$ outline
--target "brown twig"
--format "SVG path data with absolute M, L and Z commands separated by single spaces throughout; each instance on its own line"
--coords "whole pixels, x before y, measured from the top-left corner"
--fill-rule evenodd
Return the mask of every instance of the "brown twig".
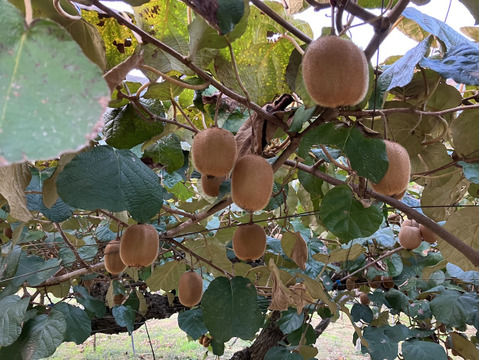
M 54 226 L 56 227 L 67 246 L 71 249 L 75 256 L 78 262 L 82 264 L 85 268 L 89 269 L 90 267 L 79 255 L 74 245 L 71 243 L 61 227 L 58 223 L 54 222 Z
M 190 218 L 191 219 L 195 219 L 195 215 L 185 212 L 175 209 L 169 207 L 165 205 L 162 205 L 162 209 L 167 212 L 169 213 L 176 214 L 181 216 Z
M 313 40 L 297 28 L 284 19 L 274 11 L 267 5 L 260 0 L 251 0 L 251 4 L 252 3 L 264 13 L 288 31 L 299 38 L 301 40 L 308 44 Z
M 384 114 L 384 115 L 396 113 L 411 113 L 418 114 L 424 116 L 439 116 L 460 111 L 470 110 L 475 109 L 479 109 L 479 104 L 474 105 L 460 106 L 453 108 L 437 111 L 424 111 L 414 108 L 401 108 L 379 109 L 374 110 L 344 111 L 340 110 L 340 115 L 347 116 L 366 117 L 370 117 L 377 114 Z

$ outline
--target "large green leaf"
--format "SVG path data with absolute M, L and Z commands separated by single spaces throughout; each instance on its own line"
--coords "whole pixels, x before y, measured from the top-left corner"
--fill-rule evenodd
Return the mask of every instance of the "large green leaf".
M 297 309 L 291 308 L 290 307 L 287 311 L 283 311 L 281 318 L 277 321 L 277 325 L 282 332 L 287 335 L 294 331 L 298 329 L 302 326 L 304 319 L 304 313 L 297 314 Z
M 92 331 L 91 326 L 91 321 L 89 317 L 85 311 L 76 306 L 71 305 L 64 302 L 60 302 L 55 305 L 55 309 L 63 314 L 67 325 L 65 335 L 64 341 L 74 341 L 77 345 L 81 344 L 90 336 Z
M 36 286 L 42 283 L 51 276 L 52 276 L 59 270 L 61 261 L 57 258 L 53 258 L 46 260 L 40 257 L 33 255 L 29 256 L 24 252 L 22 252 L 18 265 L 14 280 L 12 280 L 12 284 L 19 286 L 26 281 L 31 286 Z
M 129 211 L 133 218 L 140 222 L 145 222 L 151 219 L 161 208 L 165 191 L 160 184 L 159 178 L 155 173 L 139 160 L 137 156 L 128 150 L 117 150 L 108 146 L 98 146 L 87 152 L 79 154 L 69 163 L 65 167 L 62 173 L 58 176 L 56 184 L 59 195 L 66 203 L 74 207 L 88 210 L 92 210 L 100 208 L 112 211 Z
M 195 308 L 197 309 L 192 309 L 179 313 L 178 318 L 178 325 L 180 329 L 181 329 L 191 337 L 195 340 L 199 338 L 201 335 L 205 334 L 209 331 L 205 326 L 203 319 L 203 313 L 201 308 Z
M 161 290 L 166 291 L 170 291 L 177 288 L 181 276 L 186 270 L 186 266 L 183 262 L 175 261 L 171 261 L 156 267 L 151 275 L 147 278 L 146 283 L 151 291 L 157 291 Z
M 365 177 L 375 182 L 379 182 L 385 174 L 388 168 L 388 161 L 386 154 L 385 145 L 381 139 L 365 138 L 357 128 L 344 126 L 329 122 L 318 127 L 304 136 L 301 141 L 298 152 L 298 155 L 303 158 L 307 158 L 309 152 L 312 146 L 321 144 L 326 145 L 333 145 L 337 147 L 348 156 L 353 169 L 357 171 L 358 175 Z
M 212 281 L 203 296 L 201 305 L 203 312 L 203 316 L 205 325 L 214 339 L 219 342 L 225 342 L 229 340 L 233 337 L 238 337 L 245 340 L 253 339 L 255 334 L 263 323 L 263 316 L 258 306 L 255 287 L 249 279 L 237 276 L 230 280 L 224 277 L 218 277 Z
M 135 311 L 129 306 L 119 305 L 121 306 L 116 306 L 112 309 L 112 313 L 114 317 L 117 324 L 122 327 L 126 327 L 130 335 L 134 330 L 135 320 Z
M 0 157 L 3 163 L 18 162 L 28 159 L 46 159 L 56 157 L 62 152 L 76 149 L 86 143 L 88 139 L 96 136 L 104 108 L 102 104 L 109 93 L 108 87 L 103 79 L 101 70 L 84 55 L 81 49 L 64 28 L 48 20 L 42 19 L 35 20 L 27 30 L 24 21 L 19 11 L 6 1 L 1 1 L 0 6 L 0 21 L 4 27 L 10 29 L 0 41 L 0 47 L 4 50 L 0 51 L 0 92 L 5 95 L 0 98 Z
M 22 329 L 24 318 L 30 298 L 28 297 L 22 299 L 16 295 L 11 295 L 0 300 L 0 347 L 8 346 L 15 342 L 20 335 Z
M 407 360 L 430 359 L 445 360 L 447 359 L 447 355 L 443 347 L 437 343 L 418 340 L 419 339 L 411 339 L 402 343 L 402 351 L 403 359 Z
M 364 329 L 363 335 L 369 345 L 368 350 L 362 347 L 362 352 L 368 351 L 372 360 L 392 360 L 397 358 L 398 350 L 398 342 L 414 335 L 404 324 L 400 324 L 392 327 L 390 326 L 373 327 L 369 326 Z
M 479 140 L 478 136 L 479 128 L 479 110 L 477 109 L 463 111 L 452 123 L 451 128 L 454 148 L 459 156 L 474 156 L 478 154 L 479 146 Z
M 109 108 L 104 115 L 105 125 L 104 132 L 107 144 L 119 149 L 129 149 L 145 141 L 150 139 L 154 136 L 162 133 L 164 129 L 164 123 L 155 120 L 149 121 L 145 120 L 145 115 L 141 116 L 133 105 L 131 103 L 119 108 Z M 162 117 L 165 116 L 164 112 L 165 110 L 161 102 L 154 100 L 141 100 L 142 105 L 155 114 Z
M 432 313 L 438 321 L 443 323 L 448 327 L 462 327 L 467 324 L 474 325 L 476 316 L 478 316 L 478 294 L 470 293 L 463 293 L 453 290 L 444 290 L 439 293 L 441 294 L 436 294 L 435 298 L 430 302 L 430 306 Z
M 14 276 L 17 270 L 20 257 L 22 252 L 21 247 L 17 245 L 14 246 L 10 243 L 2 246 L 1 249 L 1 253 L 6 256 L 0 256 L 0 280 L 4 280 L 8 281 L 12 277 Z M 0 281 L 0 286 L 6 285 Z
M 21 359 L 37 360 L 38 359 L 47 358 L 53 354 L 59 345 L 63 342 L 66 329 L 66 322 L 62 313 L 53 309 L 48 315 L 46 314 L 35 316 L 24 324 L 21 335 L 16 342 L 11 345 L 0 350 L 0 357 L 14 360 Z
M 347 241 L 352 239 L 366 237 L 376 232 L 383 221 L 383 214 L 379 204 L 372 204 L 369 208 L 365 208 L 359 201 L 355 199 L 352 191 L 348 185 L 340 185 L 330 190 L 325 196 L 320 207 L 319 216 L 326 228 L 343 241 Z

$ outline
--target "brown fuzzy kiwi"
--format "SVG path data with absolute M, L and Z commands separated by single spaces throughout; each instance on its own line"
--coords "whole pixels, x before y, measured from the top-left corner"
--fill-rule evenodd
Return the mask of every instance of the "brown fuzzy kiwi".
M 114 294 L 113 300 L 114 304 L 118 306 L 119 305 L 121 305 L 125 297 L 123 294 L 116 294 L 115 296 Z
M 409 226 L 418 227 L 419 227 L 419 225 L 417 221 L 413 219 L 407 219 L 402 222 L 401 227 Z
M 203 293 L 203 282 L 202 278 L 198 273 L 191 271 L 186 271 L 180 278 L 178 288 L 178 297 L 181 304 L 185 306 L 190 307 L 197 305 L 201 300 Z
M 408 250 L 417 249 L 420 245 L 422 240 L 420 230 L 418 227 L 409 226 L 405 226 L 400 229 L 398 237 L 398 241 L 402 247 Z
M 402 145 L 388 140 L 384 140 L 387 157 L 389 161 L 389 165 L 386 173 L 380 182 L 371 184 L 372 188 L 377 192 L 387 196 L 390 196 L 396 199 L 401 199 L 404 195 L 410 180 L 410 172 L 411 168 L 410 159 L 407 150 Z
M 350 41 L 336 36 L 326 36 L 318 38 L 310 43 L 302 59 L 302 70 L 303 80 L 307 90 L 312 99 L 318 104 L 324 107 L 335 108 L 339 106 L 350 106 L 355 105 L 362 101 L 366 94 L 368 89 L 369 79 L 368 63 L 363 51 Z
M 104 261 L 106 270 L 113 275 L 117 275 L 124 271 L 127 267 L 120 257 L 120 241 L 114 240 L 109 242 L 105 248 L 104 253 Z
M 367 294 L 363 292 L 361 292 L 359 296 L 360 303 L 363 305 L 368 305 L 370 302 L 370 300 Z
M 390 289 L 394 287 L 394 281 L 392 277 L 388 276 L 383 276 L 381 277 L 383 286 L 387 289 Z
M 235 232 L 233 238 L 233 250 L 235 254 L 240 260 L 247 261 L 252 261 L 260 258 L 264 254 L 266 246 L 266 234 L 263 228 L 257 224 L 243 224 L 238 227 Z
M 158 255 L 159 241 L 157 230 L 151 225 L 147 224 L 138 224 L 136 225 L 130 225 L 123 233 L 120 244 L 120 257 L 125 264 L 131 267 L 142 267 L 151 265 L 154 262 Z
M 346 281 L 346 286 L 347 290 L 353 290 L 355 287 L 356 283 L 354 279 L 352 278 L 347 278 Z
M 221 176 L 228 175 L 233 167 L 236 159 L 237 147 L 234 135 L 227 130 L 216 127 L 212 127 L 201 131 L 194 136 L 192 148 L 192 155 L 194 166 L 202 175 Z
M 270 164 L 262 157 L 258 155 L 250 154 L 242 157 L 236 163 L 231 176 L 231 193 L 233 202 L 240 207 L 250 212 L 261 210 L 268 204 L 272 193 L 274 178 L 273 170 Z
M 202 188 L 205 194 L 209 196 L 215 197 L 219 195 L 220 187 L 221 183 L 227 178 L 224 176 L 219 177 L 215 176 L 207 175 L 202 175 L 201 180 L 201 182 Z
M 370 287 L 373 288 L 379 288 L 381 284 L 381 275 L 377 275 L 372 279 L 368 281 Z
M 431 244 L 435 243 L 437 240 L 437 235 L 431 230 L 422 224 L 420 224 L 419 227 L 420 232 L 423 239 L 425 241 Z
M 9 226 L 8 228 L 4 228 L 4 231 L 3 229 L 4 234 L 7 238 L 12 239 L 13 235 L 13 231 Z

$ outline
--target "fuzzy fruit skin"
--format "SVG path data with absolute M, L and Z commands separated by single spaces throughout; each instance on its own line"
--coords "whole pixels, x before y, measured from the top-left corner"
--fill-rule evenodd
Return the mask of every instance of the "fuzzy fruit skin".
M 417 221 L 413 219 L 407 219 L 402 222 L 401 227 L 403 227 L 408 226 L 419 227 L 419 225 Z
M 347 290 L 352 290 L 356 287 L 355 280 L 351 278 L 347 278 L 346 281 L 346 286 Z
M 420 232 L 423 239 L 425 241 L 431 244 L 434 244 L 437 240 L 437 235 L 430 230 L 430 229 L 426 227 L 422 224 L 420 224 L 419 227 Z
M 361 294 L 360 292 L 359 299 L 361 304 L 364 305 L 368 305 L 370 302 L 370 300 L 367 294 L 363 292 Z
M 233 202 L 240 207 L 251 212 L 262 210 L 269 202 L 272 192 L 274 180 L 274 174 L 271 165 L 262 157 L 258 155 L 250 154 L 242 157 L 236 163 L 231 176 L 231 193 Z
M 206 175 L 202 175 L 201 180 L 202 189 L 206 195 L 214 197 L 218 197 L 220 189 L 219 188 L 222 183 L 226 178 L 225 176 L 218 177 L 216 176 Z
M 233 167 L 236 157 L 237 147 L 234 135 L 227 130 L 216 127 L 212 127 L 201 131 L 194 136 L 192 147 L 192 157 L 195 168 L 203 175 L 208 175 L 220 177 L 228 175 Z
M 411 226 L 405 226 L 400 229 L 398 237 L 398 241 L 402 247 L 408 250 L 417 249 L 420 245 L 422 240 L 420 230 L 419 228 Z
M 382 282 L 383 286 L 387 289 L 390 289 L 394 287 L 394 281 L 392 277 L 386 276 L 382 276 Z
M 247 261 L 252 261 L 258 259 L 263 256 L 266 248 L 266 234 L 263 228 L 256 224 L 245 224 L 239 226 L 236 230 L 233 237 L 233 249 L 235 254 L 240 260 Z
M 389 165 L 386 173 L 380 182 L 371 184 L 373 190 L 381 194 L 392 197 L 399 200 L 403 197 L 410 181 L 410 174 L 411 168 L 410 159 L 407 150 L 402 145 L 388 140 L 384 140 L 387 157 L 389 161 Z
M 159 241 L 157 230 L 151 225 L 147 224 L 137 224 L 135 225 L 130 225 L 123 233 L 120 244 L 120 256 L 123 262 L 130 267 L 142 267 L 151 265 L 154 262 L 158 255 Z
M 113 275 L 117 275 L 124 271 L 128 267 L 125 265 L 120 257 L 120 241 L 114 240 L 109 242 L 105 248 L 104 253 L 104 261 L 106 270 Z
M 185 306 L 190 307 L 197 305 L 201 300 L 203 293 L 203 282 L 202 278 L 199 274 L 192 271 L 184 272 L 179 281 L 178 292 L 178 297 L 181 304 Z
M 302 73 L 304 82 L 307 90 L 313 100 L 318 104 L 324 107 L 333 108 L 340 106 L 352 106 L 357 104 L 362 101 L 368 91 L 369 78 L 368 63 L 363 51 L 350 41 L 336 36 L 327 36 L 318 38 L 310 43 L 302 59 Z

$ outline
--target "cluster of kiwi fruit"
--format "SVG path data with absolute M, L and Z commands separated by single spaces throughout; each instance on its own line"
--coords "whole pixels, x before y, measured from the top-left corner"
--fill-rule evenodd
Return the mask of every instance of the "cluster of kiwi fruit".
M 194 136 L 192 147 L 192 157 L 195 168 L 202 174 L 202 189 L 208 196 L 218 196 L 220 184 L 230 175 L 231 181 L 231 194 L 233 202 L 238 206 L 249 212 L 262 210 L 269 203 L 273 189 L 274 175 L 271 165 L 261 156 L 254 154 L 247 154 L 237 158 L 237 147 L 235 138 L 229 131 L 216 127 L 212 127 L 201 131 Z M 262 227 L 251 223 L 239 226 L 234 235 L 233 242 L 233 248 L 236 255 L 240 260 L 251 261 L 259 258 L 264 254 L 266 243 L 266 234 Z
M 428 228 L 422 224 L 417 224 L 419 223 L 412 219 L 408 219 L 402 222 L 401 228 L 398 235 L 398 241 L 403 248 L 410 250 L 418 248 L 423 240 L 431 244 L 435 243 L 437 240 L 437 235 Z
M 116 240 L 110 241 L 105 248 L 104 255 L 105 267 L 107 271 L 113 275 L 117 275 L 123 272 L 128 266 L 133 267 L 143 267 L 151 265 L 158 256 L 159 242 L 157 230 L 151 224 L 138 224 L 128 226 L 124 231 L 120 241 Z

